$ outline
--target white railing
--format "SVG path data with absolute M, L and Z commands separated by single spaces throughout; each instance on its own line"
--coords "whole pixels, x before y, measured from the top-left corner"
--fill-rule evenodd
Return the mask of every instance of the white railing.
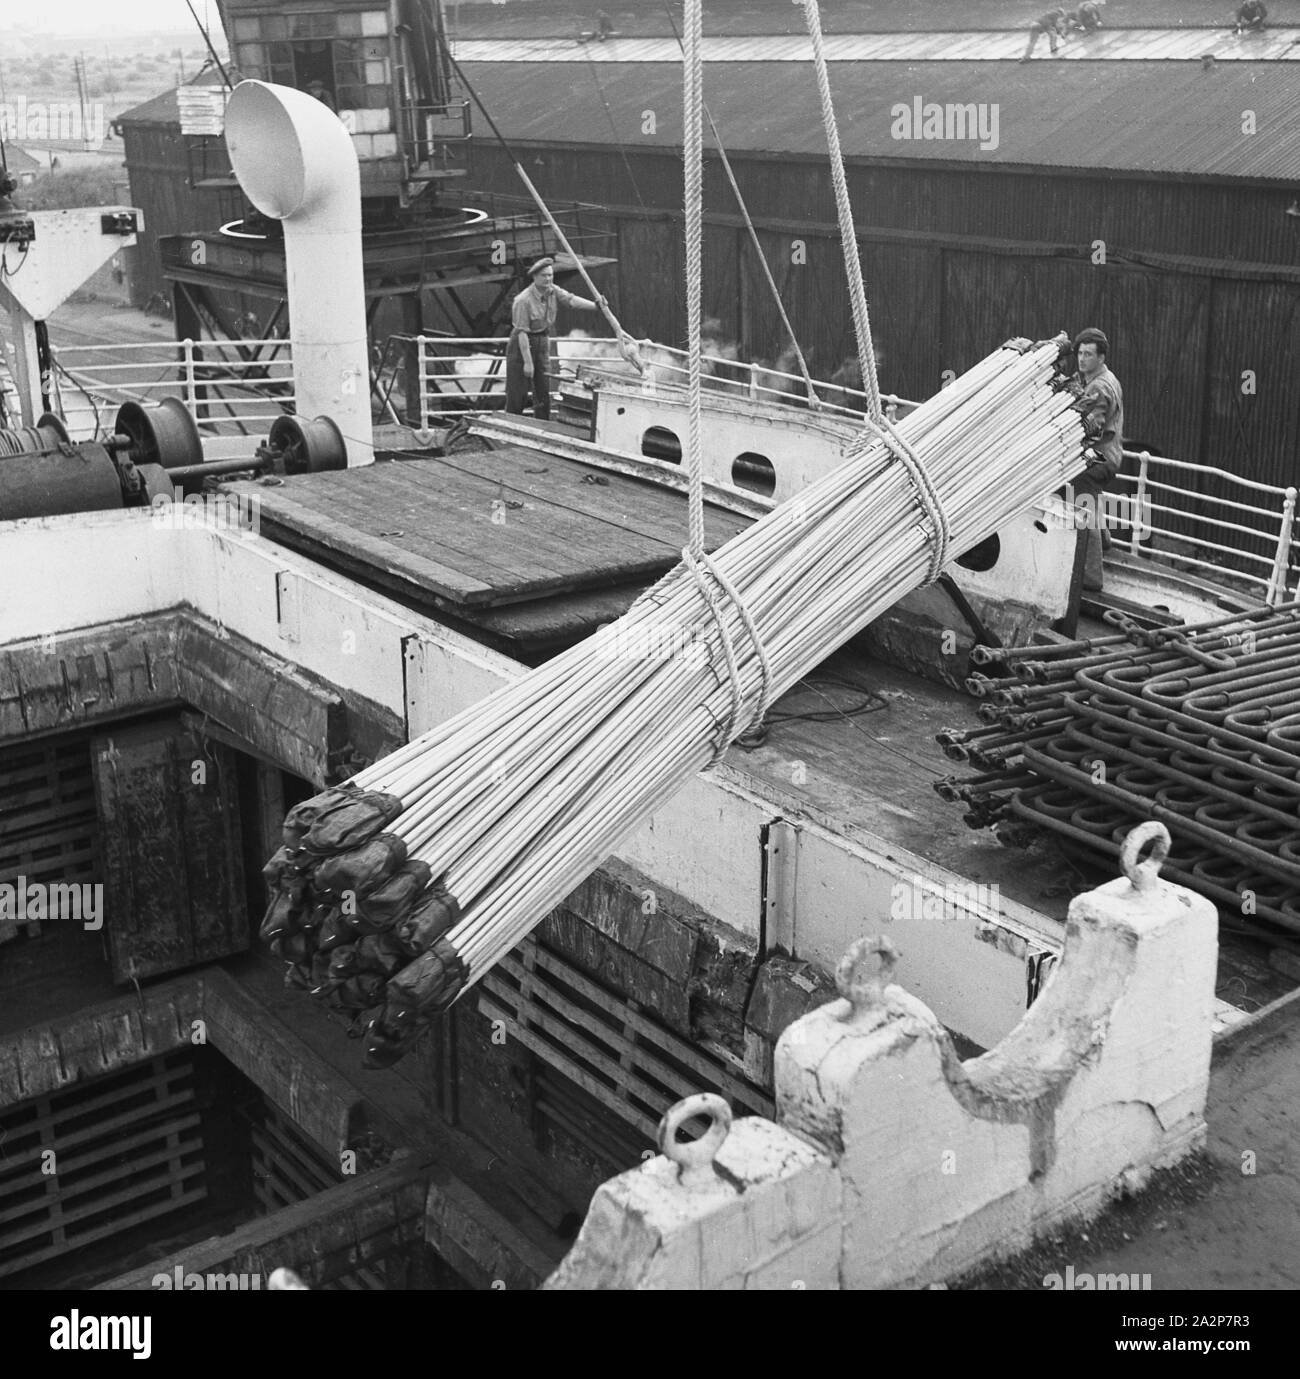
M 1300 544 L 1296 527 L 1297 488 L 1263 484 L 1214 467 L 1127 450 L 1117 489 L 1137 516 L 1126 544 L 1132 557 L 1219 581 L 1238 582 L 1271 606 L 1300 593 Z M 290 341 L 277 338 L 231 342 L 186 340 L 54 347 L 56 397 L 74 440 L 107 435 L 121 402 L 180 397 L 206 434 L 264 432 L 275 417 L 294 409 L 295 393 Z M 505 341 L 500 337 L 420 336 L 391 338 L 385 357 L 395 369 L 412 347 L 417 351 L 421 414 L 427 427 L 441 419 L 503 408 L 505 391 Z M 801 375 L 714 355 L 704 355 L 707 388 L 730 396 L 806 409 L 806 389 Z M 642 382 L 611 339 L 556 337 L 552 379 L 557 384 L 584 374 Z M 641 356 L 652 384 L 672 389 L 685 385 L 687 352 L 666 346 L 642 343 Z M 851 421 L 865 412 L 866 396 L 861 390 L 814 381 L 823 411 Z M 395 379 L 382 365 L 374 389 L 379 410 L 394 416 Z M 890 416 L 903 416 L 920 404 L 884 394 Z M 1205 493 L 1208 481 L 1225 497 Z
M 1298 557 L 1295 526 L 1296 490 L 1255 482 L 1213 467 L 1127 451 L 1125 456 L 1136 473 L 1120 472 L 1140 519 L 1128 544 L 1134 556 L 1177 570 L 1194 569 L 1217 581 L 1239 581 L 1271 606 L 1285 599 L 1293 563 Z M 499 337 L 405 337 L 405 343 L 418 348 L 421 404 L 426 427 L 448 413 L 469 414 L 505 406 L 505 342 Z M 730 395 L 806 408 L 806 388 L 801 375 L 707 354 L 705 386 Z M 601 374 L 627 382 L 640 381 L 634 369 L 622 360 L 612 339 L 554 338 L 553 385 L 578 374 Z M 641 356 L 655 385 L 684 386 L 687 375 L 687 352 L 666 346 L 642 343 Z M 867 408 L 863 391 L 814 380 L 815 390 L 826 412 L 847 419 L 859 418 Z M 1210 497 L 1196 481 L 1187 487 L 1176 481 L 1180 473 L 1220 483 L 1233 497 Z M 903 416 L 920 404 L 892 395 L 883 395 L 890 417 Z
M 1131 511 L 1136 515 L 1128 545 L 1132 555 L 1184 567 L 1221 581 L 1227 575 L 1246 584 L 1271 607 L 1285 600 L 1293 561 L 1297 556 L 1295 522 L 1297 490 L 1256 482 L 1217 468 L 1139 452 L 1124 451 L 1125 458 L 1135 466 L 1136 473 L 1120 472 L 1120 482 L 1131 486 Z M 1215 481 L 1216 486 L 1234 496 L 1216 497 L 1195 486 L 1189 488 L 1175 482 L 1180 473 Z
M 273 418 L 293 409 L 295 394 L 290 342 L 280 339 L 223 342 L 186 340 L 52 347 L 54 394 L 74 440 L 100 438 L 111 432 L 117 409 L 124 401 L 157 402 L 166 397 L 181 398 L 203 432 L 215 435 L 266 431 Z M 245 357 L 241 350 L 257 351 L 259 357 Z
M 499 409 L 505 402 L 505 341 L 500 337 L 447 337 L 421 336 L 408 338 L 419 350 L 420 389 L 426 425 L 444 413 Z M 717 355 L 704 354 L 704 387 L 735 397 L 806 408 L 807 390 L 802 376 L 756 363 L 747 363 Z M 620 355 L 613 339 L 555 337 L 552 384 L 577 377 L 578 370 L 634 382 L 645 381 Z M 688 376 L 686 351 L 642 341 L 640 351 L 647 378 L 657 385 L 684 387 Z M 822 411 L 854 420 L 866 412 L 866 394 L 860 390 L 813 380 Z M 919 404 L 891 395 L 882 395 L 890 418 L 905 415 Z

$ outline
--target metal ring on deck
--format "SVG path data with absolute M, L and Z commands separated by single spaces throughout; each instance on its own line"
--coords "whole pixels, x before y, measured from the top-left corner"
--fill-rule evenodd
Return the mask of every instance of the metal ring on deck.
M 714 1161 L 731 1128 L 732 1112 L 728 1103 L 716 1093 L 699 1093 L 680 1100 L 665 1112 L 658 1125 L 656 1136 L 659 1151 L 677 1165 L 681 1182 L 688 1186 L 715 1180 Z M 695 1142 L 678 1142 L 677 1133 L 682 1125 L 696 1116 L 707 1116 L 710 1120 L 709 1128 Z
M 858 939 L 838 962 L 835 974 L 836 987 L 842 997 L 849 1001 L 852 1008 L 850 1020 L 882 1002 L 885 988 L 890 984 L 900 955 L 892 941 L 885 934 Z M 870 960 L 874 956 L 878 961 L 873 971 Z
M 1140 892 L 1151 890 L 1159 879 L 1160 868 L 1169 854 L 1170 836 L 1168 829 L 1159 821 L 1149 821 L 1138 825 L 1129 833 L 1121 848 L 1121 867 L 1132 886 Z M 1139 861 L 1141 850 L 1148 842 L 1152 843 L 1152 856 L 1144 861 Z

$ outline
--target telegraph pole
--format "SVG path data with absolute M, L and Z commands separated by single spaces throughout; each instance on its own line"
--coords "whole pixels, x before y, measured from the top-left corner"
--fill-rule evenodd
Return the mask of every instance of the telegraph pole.
M 81 138 L 84 152 L 87 144 L 86 132 L 88 128 L 87 119 L 85 81 L 85 59 L 83 51 L 80 57 L 79 61 L 74 59 L 74 72 L 76 76 L 79 96 L 81 116 Z

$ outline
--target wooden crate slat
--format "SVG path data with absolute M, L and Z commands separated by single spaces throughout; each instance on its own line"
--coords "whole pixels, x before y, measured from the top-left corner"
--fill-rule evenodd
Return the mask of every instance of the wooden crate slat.
M 544 1009 L 538 1001 L 529 1010 L 529 1029 L 548 1034 L 610 1079 L 612 1085 L 605 1088 L 605 1100 L 612 1094 L 625 1096 L 634 1095 L 649 1101 L 649 1088 L 642 1088 L 616 1058 L 610 1057 L 587 1040 L 577 1037 L 587 1032 L 576 1020 L 570 1025 Z M 674 1073 L 668 1083 L 668 1096 L 655 1092 L 662 1104 L 659 1108 L 661 1112 L 682 1096 L 691 1094 L 695 1089 L 679 1074 Z M 568 1015 L 576 1008 L 562 998 L 555 998 L 561 1015 Z M 551 999 L 552 993 L 546 992 L 546 998 Z
M 256 1180 L 254 1187 L 254 1193 L 259 1203 L 264 1209 L 264 1214 L 268 1215 L 285 1207 L 293 1205 L 298 1199 L 287 1194 L 282 1188 L 265 1180 Z
M 20 836 L 12 832 L 3 833 L 4 843 L 0 847 L 0 876 L 15 884 L 19 876 L 25 876 L 29 882 L 39 879 L 32 874 L 39 868 L 47 868 L 50 863 L 60 861 L 69 853 L 90 847 L 93 842 L 95 824 L 92 820 L 66 822 L 66 827 L 33 832 Z M 49 879 L 54 881 L 67 879 L 60 875 Z M 4 824 L 0 820 L 0 831 Z
M 151 1154 L 143 1155 L 127 1164 L 113 1166 L 79 1184 L 63 1187 L 59 1194 L 61 1220 L 67 1220 L 68 1204 L 123 1178 L 191 1154 L 202 1152 L 203 1144 L 200 1138 L 189 1138 L 178 1141 L 178 1148 L 166 1147 Z M 24 1208 L 6 1207 L 9 1228 L 39 1212 L 49 1210 L 49 1204 L 41 1199 L 34 1199 Z M 0 1229 L 0 1250 L 33 1234 L 25 1227 L 26 1235 L 10 1229 Z M 141 1196 L 155 1190 L 160 1179 L 155 1173 L 138 1185 Z M 35 1230 L 36 1235 L 48 1228 L 48 1222 Z
M 185 1166 L 168 1162 L 163 1173 L 153 1175 L 146 1181 L 93 1200 L 71 1209 L 62 1204 L 58 1217 L 59 1225 L 66 1236 L 68 1247 L 82 1243 L 85 1233 L 69 1229 L 79 1222 L 168 1188 L 174 1177 L 185 1180 L 206 1172 L 206 1164 L 201 1161 L 196 1164 Z M 28 1239 L 40 1237 L 50 1233 L 51 1225 L 48 1221 L 0 1237 L 0 1245 L 7 1249 Z M 117 1217 L 116 1229 L 122 1230 L 135 1223 L 128 1212 Z
M 622 1028 L 607 1025 L 569 999 L 552 982 L 535 980 L 534 990 L 578 1028 L 595 1034 L 620 1053 L 620 1063 L 624 1054 L 636 1069 L 638 1083 L 643 1074 L 687 1096 L 702 1089 L 691 1080 L 691 1072 L 699 1073 L 708 1087 L 716 1087 L 731 1099 L 761 1114 L 770 1114 L 774 1108 L 770 1101 L 738 1081 L 721 1063 L 714 1064 L 704 1057 L 681 1058 L 682 1050 L 670 1036 L 655 1041 L 672 1056 L 688 1063 L 687 1070 L 677 1069 L 657 1058 L 654 1051 L 643 1048 L 632 1039 L 629 1031 L 643 1032 L 648 1022 L 636 1011 L 624 1011 L 621 1003 L 617 1006 Z M 504 984 L 497 981 L 491 989 L 500 993 Z M 539 953 L 538 967 L 548 966 L 540 960 L 543 954 Z M 510 971 L 512 966 L 508 961 L 502 964 Z M 491 982 L 493 974 L 489 974 L 483 982 Z
M 148 1073 L 137 1073 L 133 1067 L 120 1070 L 112 1074 L 112 1086 L 97 1090 L 106 1079 L 96 1079 L 57 1091 L 46 1098 L 51 1103 L 46 1116 L 57 1126 L 65 1126 L 73 1119 L 108 1106 L 115 1106 L 125 1098 L 152 1089 L 165 1093 L 173 1091 L 173 1084 L 194 1076 L 192 1067 L 187 1059 L 159 1069 L 154 1067 L 155 1059 L 145 1066 Z
M 43 851 L 65 842 L 81 843 L 93 826 L 93 821 L 88 822 L 80 819 L 74 819 L 55 829 L 50 829 L 40 836 L 24 839 L 22 848 L 12 844 L 12 852 L 8 851 L 13 841 L 6 837 L 6 856 L 31 856 L 39 851 Z
M 274 1103 L 267 1101 L 265 1105 L 266 1114 L 263 1123 L 283 1152 L 292 1155 L 302 1166 L 323 1177 L 322 1188 L 335 1185 L 342 1180 L 343 1175 L 337 1164 L 326 1156 L 322 1148 Z
M 291 1205 L 308 1199 L 317 1194 L 308 1190 L 298 1181 L 271 1169 L 264 1169 L 262 1179 L 268 1193 L 278 1199 L 282 1205 Z
M 298 1195 L 295 1200 L 302 1200 L 315 1194 L 331 1184 L 316 1181 L 314 1176 L 304 1171 L 301 1165 L 287 1156 L 279 1154 L 277 1144 L 255 1128 L 253 1132 L 253 1141 L 255 1148 L 254 1171 L 265 1179 L 276 1180 L 297 1191 Z
M 255 1161 L 255 1171 L 263 1180 L 275 1184 L 283 1191 L 293 1193 L 292 1200 L 297 1201 L 303 1200 L 314 1195 L 323 1189 L 304 1176 L 293 1166 L 286 1166 L 284 1162 L 260 1157 Z
M 88 758 L 86 763 L 57 762 L 52 771 L 48 761 L 34 761 L 24 766 L 0 771 L 0 788 L 5 791 L 6 809 L 20 796 L 27 801 L 38 799 L 46 800 L 64 795 L 71 797 L 89 781 Z
M 0 1164 L 0 1277 L 14 1274 L 144 1222 L 176 1211 L 207 1196 L 200 1113 L 197 1108 L 193 1066 L 188 1051 L 178 1049 L 113 1074 L 38 1097 L 11 1109 L 0 1121 L 9 1152 Z M 57 1172 L 48 1175 L 40 1173 L 40 1153 L 53 1150 Z
M 754 1112 L 771 1117 L 775 1108 L 773 1099 L 739 1079 L 726 1065 L 699 1052 L 676 1035 L 659 1027 L 641 1012 L 628 1010 L 626 1002 L 604 990 L 571 965 L 539 945 L 531 938 L 525 941 L 536 948 L 536 965 L 611 1014 L 620 1025 L 625 1021 L 642 1037 L 662 1049 L 674 1059 L 706 1078 L 730 1099 L 741 1103 Z M 522 969 L 511 953 L 497 965 L 518 978 Z M 583 1011 L 583 1024 L 589 1025 L 592 1017 Z M 609 1042 L 617 1044 L 617 1035 L 611 1030 Z
M 613 1060 L 601 1050 L 591 1048 L 591 1059 L 608 1072 L 617 1085 L 626 1086 L 635 1080 L 631 1069 L 624 1063 L 625 1058 L 634 1065 L 637 1072 L 648 1073 L 680 1096 L 692 1094 L 700 1089 L 690 1082 L 687 1075 L 641 1050 L 620 1030 L 594 1022 L 589 1014 L 548 984 L 534 986 L 534 990 L 563 1017 L 578 1029 L 600 1035 L 619 1052 L 619 1059 Z M 572 1039 L 572 1032 L 560 1024 L 557 1031 L 558 1037 Z M 535 1022 L 541 1017 L 538 1007 L 534 1006 L 530 1016 Z M 500 991 L 500 986 L 494 986 L 493 991 Z
M 26 1176 L 10 1176 L 8 1181 L 0 1181 L 0 1199 L 23 1188 L 36 1186 L 52 1176 L 58 1177 L 71 1188 L 79 1186 L 69 1181 L 72 1174 L 101 1160 L 105 1154 L 101 1149 L 67 1159 L 60 1153 L 56 1159 L 57 1175 L 45 1175 L 40 1172 L 39 1165 L 28 1165 Z M 148 1128 L 112 1144 L 111 1149 L 112 1154 L 120 1154 L 149 1145 L 171 1133 L 175 1127 L 169 1122 L 161 1126 Z M 194 1114 L 183 1118 L 178 1124 L 183 1128 L 198 1121 L 198 1115 Z M 12 1175 L 18 1172 L 17 1166 L 13 1166 L 7 1171 Z M 34 1153 L 39 1156 L 39 1149 Z
M 653 1139 L 657 1131 L 657 1122 L 639 1112 L 629 1104 L 609 1096 L 609 1088 L 591 1076 L 578 1064 L 560 1053 L 529 1030 L 517 1027 L 512 1036 L 538 1054 L 643 1132 Z M 496 1005 L 489 993 L 480 996 L 480 1008 L 492 1018 L 514 1018 L 505 1007 Z
M 299 1175 L 313 1186 L 309 1189 L 313 1193 L 335 1185 L 342 1180 L 342 1173 L 327 1160 L 318 1146 L 310 1140 L 269 1101 L 263 1105 L 263 1116 L 260 1122 L 253 1122 L 252 1129 L 255 1137 L 260 1136 L 268 1152 L 294 1165 Z
M 194 1090 L 190 1088 L 143 1107 L 132 1109 L 79 1131 L 61 1135 L 56 1146 L 57 1152 L 63 1152 L 69 1147 L 99 1139 L 120 1126 L 139 1122 L 144 1115 L 154 1116 L 161 1113 L 178 1110 L 194 1100 L 195 1096 Z
M 198 1187 L 186 1189 L 179 1201 L 170 1200 L 139 1209 L 132 1218 L 130 1225 L 142 1224 L 146 1221 L 182 1208 L 207 1196 L 206 1184 Z M 38 1264 L 68 1252 L 69 1246 L 61 1243 L 43 1249 L 14 1261 L 0 1262 L 0 1277 L 24 1271 Z M 119 1220 L 96 1227 L 78 1235 L 76 1242 L 77 1249 L 123 1230 L 123 1222 Z
M 162 1190 L 177 1180 L 186 1184 L 206 1173 L 206 1163 L 201 1161 L 190 1165 L 172 1163 L 165 1174 L 159 1175 L 153 1186 L 147 1192 L 142 1190 L 143 1186 L 127 1188 L 106 1198 L 102 1198 L 78 1208 L 72 1213 L 64 1213 L 65 1224 L 74 1225 L 118 1206 L 128 1206 L 138 1199 Z M 136 1224 L 132 1211 L 117 1216 L 116 1229 L 121 1230 Z M 69 1237 L 79 1244 L 82 1233 L 69 1231 Z M 179 1200 L 169 1195 L 169 1203 Z
M 83 1104 L 97 1098 L 101 1100 L 111 1096 L 110 1087 L 125 1086 L 130 1083 L 141 1084 L 174 1078 L 179 1075 L 192 1076 L 191 1050 L 189 1045 L 179 1045 L 152 1056 L 144 1062 L 122 1065 L 102 1075 L 60 1087 L 50 1094 L 60 1108 L 65 1105 Z
M 25 834 L 46 823 L 69 818 L 74 806 L 79 803 L 81 807 L 80 812 L 91 821 L 95 819 L 93 790 L 84 797 L 70 794 L 62 799 L 52 800 L 48 788 L 42 787 L 15 789 L 0 782 L 0 827 L 4 828 L 7 835 L 20 829 Z
M 189 1136 L 181 1149 L 172 1152 L 148 1153 L 125 1165 L 110 1165 L 100 1174 L 76 1184 L 67 1184 L 57 1174 L 44 1176 L 40 1182 L 25 1187 L 23 1191 L 30 1193 L 37 1187 L 52 1188 L 57 1195 L 60 1212 L 66 1213 L 71 1203 L 137 1171 L 202 1150 L 202 1140 Z M 50 1208 L 51 1204 L 40 1196 L 29 1196 L 25 1202 L 12 1200 L 21 1194 L 15 1192 L 4 1204 L 5 1225 L 0 1231 L 0 1246 L 19 1238 L 16 1228 L 18 1222 Z M 194 1117 L 186 1129 L 194 1129 L 198 1123 L 198 1117 Z
M 87 879 L 93 880 L 97 874 L 97 846 L 93 838 L 71 840 L 63 845 L 63 851 L 57 856 L 24 862 L 20 859 L 4 865 L 9 870 L 0 870 L 0 877 L 7 876 L 11 881 L 18 875 L 24 875 L 31 881 L 40 881 L 47 878 L 68 881 Z

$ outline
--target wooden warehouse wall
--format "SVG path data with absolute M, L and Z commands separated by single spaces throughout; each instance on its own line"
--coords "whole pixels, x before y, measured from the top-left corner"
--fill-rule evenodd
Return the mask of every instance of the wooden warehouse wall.
M 222 218 L 220 197 L 211 190 L 193 190 L 189 184 L 189 164 L 184 140 L 178 126 L 126 123 L 122 127 L 126 164 L 130 179 L 132 204 L 143 211 L 145 226 L 140 238 L 131 280 L 131 305 L 143 307 L 160 294 L 170 307 L 171 285 L 163 278 L 159 241 L 162 236 L 193 230 L 217 230 Z
M 1111 361 L 1125 388 L 1128 433 L 1169 452 L 1282 486 L 1294 482 L 1300 463 L 1300 401 L 1292 384 L 1300 369 L 1300 219 L 1284 214 L 1291 200 L 1285 188 L 1146 178 L 877 164 L 848 169 L 866 270 L 885 390 L 922 398 L 1010 334 L 1043 334 L 1101 323 L 1113 339 Z M 684 343 L 680 158 L 670 150 L 519 144 L 531 175 L 547 198 L 609 207 L 615 242 L 600 249 L 620 260 L 614 299 L 629 330 L 670 343 Z M 827 165 L 772 155 L 737 157 L 732 162 L 797 331 L 817 373 L 828 376 L 854 348 Z M 706 168 L 705 306 L 749 357 L 773 360 L 784 346 L 780 325 L 717 159 Z M 188 188 L 184 142 L 175 127 L 128 125 L 124 131 L 133 198 L 147 220 L 132 299 L 139 305 L 166 289 L 157 252 L 158 235 L 216 227 L 221 217 L 217 196 Z M 486 140 L 475 146 L 472 186 L 485 191 L 520 196 L 517 177 L 501 150 Z M 1091 262 L 1097 240 L 1107 247 L 1104 266 Z M 793 262 L 795 240 L 804 241 L 803 262 Z
M 1056 176 L 1050 183 L 1008 173 L 876 166 L 850 169 L 855 216 L 862 231 L 861 251 L 886 390 L 918 398 L 935 392 L 946 369 L 961 371 L 1011 334 L 1038 336 L 1100 323 L 1112 338 L 1111 361 L 1125 388 L 1127 432 L 1170 453 L 1281 486 L 1295 482 L 1300 463 L 1300 401 L 1292 384 L 1300 369 L 1300 221 L 1283 213 L 1288 202 L 1278 190 L 1141 179 Z M 629 330 L 670 343 L 684 343 L 680 158 L 656 152 L 548 147 L 528 150 L 528 170 L 546 197 L 609 205 L 617 230 L 619 281 L 615 303 Z M 826 376 L 853 348 L 842 256 L 825 165 L 734 157 L 733 165 L 796 330 L 816 372 Z M 717 165 L 707 171 L 704 305 L 749 357 L 772 360 L 783 346 L 781 327 L 728 188 Z M 515 173 L 499 151 L 485 144 L 476 148 L 474 185 L 506 194 L 518 191 Z M 1106 264 L 1092 263 L 1094 240 L 1105 241 Z M 804 263 L 793 262 L 795 240 L 804 241 Z

